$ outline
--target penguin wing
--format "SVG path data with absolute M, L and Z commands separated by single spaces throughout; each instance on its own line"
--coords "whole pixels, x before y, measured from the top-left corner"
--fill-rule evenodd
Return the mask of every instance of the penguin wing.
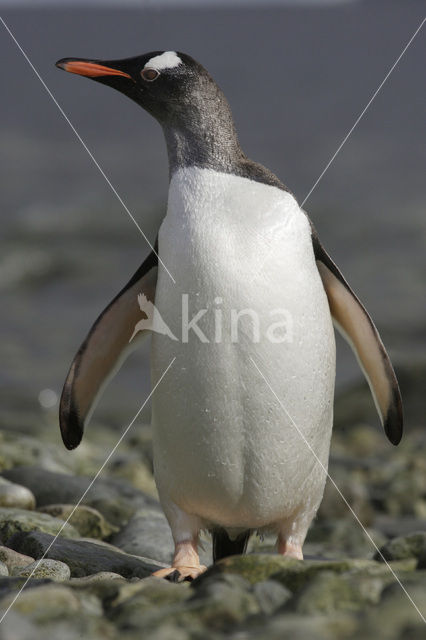
M 137 295 L 141 293 L 154 302 L 158 265 L 157 253 L 151 252 L 127 284 L 111 302 L 96 320 L 73 360 L 62 391 L 59 413 L 61 434 L 65 445 L 69 450 L 77 447 L 82 438 L 85 425 L 88 421 L 105 386 L 118 370 L 126 358 L 139 341 L 134 339 L 129 343 L 141 314 Z
M 401 440 L 403 429 L 403 413 L 401 395 L 393 367 L 379 334 L 370 316 L 322 245 L 314 229 L 312 233 L 313 248 L 317 265 L 328 300 L 334 324 L 353 350 L 363 371 L 371 390 L 385 433 L 392 444 L 397 445 Z

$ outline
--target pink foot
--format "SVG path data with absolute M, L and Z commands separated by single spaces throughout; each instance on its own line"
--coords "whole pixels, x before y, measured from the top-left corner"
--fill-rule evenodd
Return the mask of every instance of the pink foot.
M 181 582 L 194 579 L 206 571 L 207 567 L 203 565 L 200 565 L 196 567 L 184 566 L 174 566 L 158 570 L 151 575 L 160 578 L 164 578 L 174 582 Z
M 186 541 L 176 544 L 172 566 L 155 571 L 152 575 L 159 578 L 164 578 L 176 582 L 181 582 L 187 580 L 193 580 L 201 574 L 206 571 L 207 567 L 199 563 L 199 558 L 197 550 L 197 541 Z
M 278 540 L 278 553 L 286 557 L 294 558 L 303 560 L 302 546 L 291 543 L 284 539 L 283 540 L 279 535 Z

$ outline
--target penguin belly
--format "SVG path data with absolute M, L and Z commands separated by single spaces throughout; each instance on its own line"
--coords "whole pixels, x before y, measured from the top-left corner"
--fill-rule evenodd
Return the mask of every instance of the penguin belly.
M 170 183 L 168 210 L 159 232 L 159 256 L 176 280 L 176 285 L 160 265 L 154 304 L 178 340 L 153 332 L 151 364 L 154 385 L 172 360 L 176 360 L 152 397 L 155 477 L 162 503 L 172 502 L 186 512 L 199 517 L 206 527 L 221 526 L 231 530 L 272 528 L 275 524 L 305 516 L 311 520 L 322 498 L 326 478 L 332 423 L 335 370 L 334 334 L 328 303 L 314 258 L 309 221 L 291 194 L 272 186 L 207 169 L 190 168 L 177 170 Z M 199 312 L 198 334 L 191 328 L 185 333 L 186 315 L 191 321 Z

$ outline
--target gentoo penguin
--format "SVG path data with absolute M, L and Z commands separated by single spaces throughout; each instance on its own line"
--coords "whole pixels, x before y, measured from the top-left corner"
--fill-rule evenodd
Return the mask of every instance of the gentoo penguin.
M 326 477 L 332 426 L 335 371 L 335 347 L 333 323 L 351 345 L 367 378 L 385 433 L 395 446 L 402 436 L 402 404 L 395 373 L 374 323 L 324 248 L 310 220 L 291 193 L 272 172 L 247 157 L 240 148 L 228 101 L 206 70 L 188 55 L 172 51 L 158 51 L 131 58 L 106 61 L 66 58 L 56 62 L 61 69 L 90 78 L 121 91 L 150 113 L 162 125 L 168 150 L 170 178 L 167 212 L 159 230 L 155 248 L 130 280 L 97 319 L 75 357 L 64 386 L 60 406 L 60 427 L 66 448 L 76 448 L 101 390 L 133 345 L 134 328 L 142 317 L 137 298 L 142 295 L 154 305 L 171 332 L 152 332 L 151 377 L 154 386 L 173 360 L 173 364 L 152 398 L 154 469 L 160 500 L 174 537 L 175 551 L 172 566 L 155 574 L 177 580 L 193 579 L 206 569 L 200 565 L 197 548 L 201 529 L 213 532 L 213 560 L 244 551 L 251 531 L 276 533 L 278 553 L 301 559 L 305 535 L 322 499 Z

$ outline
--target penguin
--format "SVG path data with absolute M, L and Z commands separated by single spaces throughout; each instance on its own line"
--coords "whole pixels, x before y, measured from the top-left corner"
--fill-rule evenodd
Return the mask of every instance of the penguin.
M 170 177 L 167 209 L 153 249 L 127 284 L 98 317 L 71 364 L 60 400 L 60 426 L 64 445 L 71 450 L 78 445 L 102 390 L 141 336 L 151 333 L 151 380 L 153 387 L 173 362 L 152 397 L 154 473 L 160 501 L 172 531 L 175 549 L 171 566 L 155 572 L 156 576 L 178 581 L 194 579 L 205 570 L 198 557 L 199 534 L 203 529 L 212 533 L 214 563 L 227 555 L 244 553 L 251 533 L 268 531 L 276 534 L 278 554 L 303 560 L 303 542 L 321 501 L 326 480 L 332 427 L 335 375 L 335 341 L 333 324 L 350 344 L 368 381 L 384 431 L 391 443 L 397 445 L 402 437 L 403 415 L 401 396 L 392 364 L 372 319 L 323 246 L 310 219 L 289 190 L 271 171 L 246 156 L 240 146 L 228 100 L 207 71 L 189 55 L 174 51 L 155 51 L 137 57 L 106 61 L 66 57 L 55 64 L 61 69 L 96 80 L 125 94 L 155 118 L 162 127 L 167 147 Z M 141 321 L 140 299 L 153 304 L 169 330 L 151 331 Z M 287 323 L 283 332 L 283 313 Z

